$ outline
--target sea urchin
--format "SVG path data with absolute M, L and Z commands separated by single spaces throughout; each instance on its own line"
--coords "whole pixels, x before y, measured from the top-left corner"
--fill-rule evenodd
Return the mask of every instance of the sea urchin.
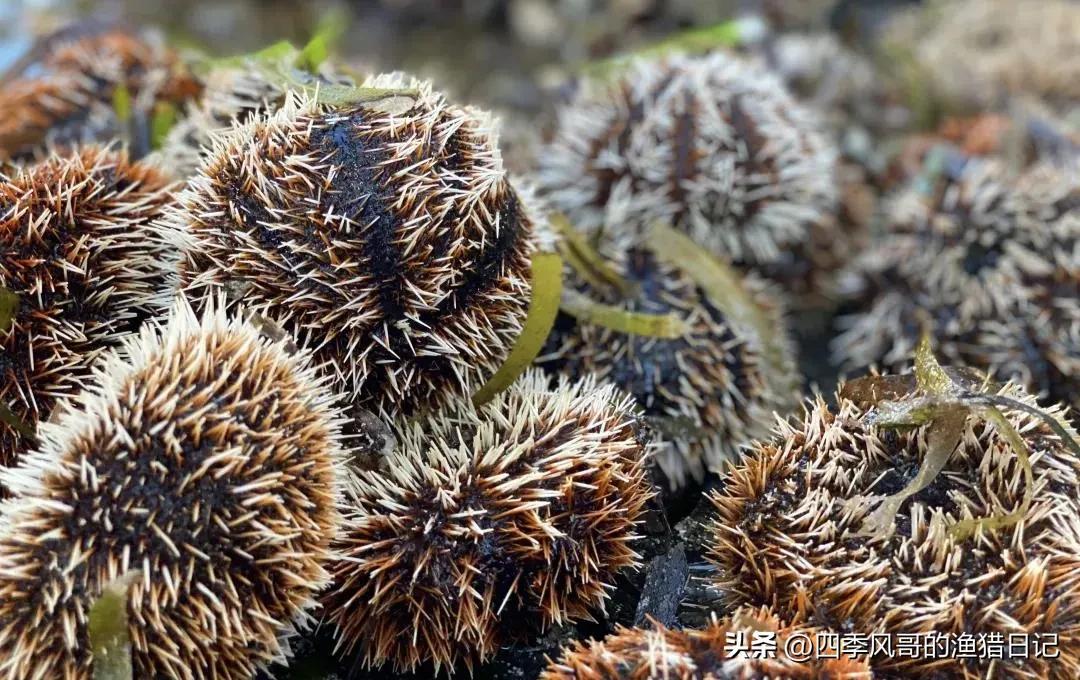
M 959 442 L 936 477 L 902 506 L 890 536 L 867 528 L 875 501 L 906 487 L 933 448 L 927 425 L 901 431 L 879 429 L 866 421 L 867 407 L 840 394 L 834 411 L 820 398 L 809 406 L 801 422 L 782 425 L 774 441 L 759 444 L 727 475 L 723 488 L 712 495 L 717 511 L 712 558 L 718 569 L 718 584 L 732 606 L 769 606 L 783 619 L 857 633 L 1002 635 L 1057 635 L 1057 658 L 1038 658 L 1032 653 L 994 661 L 988 656 L 878 654 L 871 659 L 874 672 L 917 678 L 930 671 L 957 678 L 1010 677 L 1074 678 L 1080 670 L 1080 591 L 1076 584 L 1080 555 L 1080 460 L 1044 422 L 1024 412 L 1011 411 L 1005 416 L 1026 442 L 1034 474 L 1027 482 L 1008 438 L 986 420 L 968 416 L 956 425 Z M 959 522 L 1024 512 L 1018 523 L 964 534 L 954 532 Z M 1034 409 L 1034 399 L 1010 387 L 1003 394 Z M 1060 408 L 1048 413 L 1060 421 Z
M 56 398 L 76 393 L 93 360 L 122 335 L 134 331 L 140 315 L 150 310 L 147 302 L 164 283 L 163 248 L 148 226 L 168 201 L 167 183 L 157 170 L 130 161 L 121 153 L 90 147 L 68 156 L 57 156 L 0 179 L 0 288 L 15 296 L 17 306 L 11 327 L 0 331 L 0 400 L 25 426 L 0 421 L 0 465 L 7 465 L 29 444 L 38 421 L 47 417 Z
M 592 379 L 552 384 L 535 370 L 479 408 L 466 403 L 423 420 L 395 425 L 397 444 L 380 473 L 367 474 L 356 485 L 341 547 L 343 557 L 334 569 L 335 586 L 324 602 L 340 633 L 339 647 L 346 655 L 359 651 L 369 666 L 389 662 L 399 670 L 430 662 L 439 667 L 485 659 L 512 633 L 588 616 L 590 611 L 602 607 L 617 571 L 637 564 L 635 527 L 652 492 L 645 475 L 645 447 L 629 400 L 610 386 L 598 387 Z
M 665 440 L 656 447 L 656 460 L 673 488 L 681 487 L 692 478 L 700 481 L 706 470 L 718 471 L 724 462 L 735 459 L 742 447 L 769 432 L 776 412 L 786 412 L 797 406 L 793 377 L 796 372 L 781 308 L 776 301 L 780 293 L 750 274 L 736 283 L 745 289 L 746 304 L 758 306 L 768 328 L 763 330 L 723 312 L 683 268 L 677 267 L 643 246 L 603 251 L 631 293 L 626 297 L 611 287 L 590 286 L 579 276 L 570 277 L 571 285 L 592 298 L 626 311 L 678 315 L 689 327 L 679 338 L 664 338 L 626 333 L 561 314 L 540 363 L 546 368 L 571 376 L 592 373 L 633 395 L 647 421 Z M 769 355 L 774 346 L 779 356 Z
M 44 679 L 87 680 L 92 667 L 87 636 L 87 609 L 105 585 L 131 570 L 140 572 L 130 591 L 128 615 L 135 677 L 249 679 L 258 667 L 285 656 L 289 632 L 305 621 L 315 593 L 328 582 L 329 546 L 339 523 L 340 424 L 324 382 L 308 364 L 308 357 L 289 353 L 284 342 L 269 342 L 251 323 L 227 319 L 221 309 L 211 309 L 199 320 L 182 299 L 164 331 L 149 325 L 95 370 L 98 384 L 64 410 L 58 422 L 42 425 L 42 447 L 4 475 L 17 496 L 0 507 L 0 677 L 10 680 Z
M 791 97 L 777 77 L 761 67 L 724 53 L 695 57 L 673 56 L 660 60 L 637 60 L 613 83 L 586 80 L 578 97 L 561 111 L 555 138 L 539 155 L 538 185 L 541 193 L 579 228 L 592 234 L 599 230 L 642 232 L 656 221 L 672 224 L 712 252 L 775 278 L 799 294 L 821 286 L 818 278 L 835 265 L 846 244 L 833 217 L 839 196 L 835 178 L 835 152 L 825 137 L 815 116 Z
M 292 98 L 275 113 L 240 126 L 221 139 L 179 199 L 180 207 L 164 226 L 181 247 L 180 286 L 191 295 L 223 286 L 233 299 L 293 332 L 334 374 L 338 388 L 358 405 L 376 412 L 393 413 L 462 397 L 466 384 L 479 385 L 499 368 L 522 328 L 530 298 L 529 266 L 539 238 L 529 208 L 506 179 L 487 116 L 477 111 L 449 105 L 424 82 L 391 81 L 410 90 L 400 111 L 369 103 L 329 108 L 307 98 Z

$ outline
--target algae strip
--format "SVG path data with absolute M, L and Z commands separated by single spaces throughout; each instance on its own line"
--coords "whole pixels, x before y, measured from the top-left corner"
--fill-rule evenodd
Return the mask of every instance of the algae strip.
M 528 312 L 521 332 L 503 363 L 496 372 L 472 397 L 474 404 L 481 405 L 509 386 L 532 362 L 538 355 L 547 339 L 559 310 L 562 288 L 562 258 L 556 253 L 538 253 L 533 256 L 531 267 L 532 290 Z

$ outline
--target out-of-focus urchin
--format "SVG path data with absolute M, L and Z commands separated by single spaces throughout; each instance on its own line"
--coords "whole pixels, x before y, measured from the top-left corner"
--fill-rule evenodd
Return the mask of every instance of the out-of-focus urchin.
M 530 261 L 544 239 L 525 195 L 516 192 L 504 173 L 488 117 L 480 111 L 450 105 L 426 83 L 394 77 L 369 81 L 373 87 L 413 89 L 403 106 L 398 96 L 395 110 L 371 103 L 331 109 L 304 97 L 293 97 L 274 114 L 239 126 L 216 141 L 214 151 L 178 198 L 179 206 L 161 226 L 180 250 L 179 286 L 195 296 L 208 289 L 225 288 L 235 300 L 283 325 L 326 362 L 341 389 L 358 406 L 385 413 L 405 412 L 463 397 L 469 385 L 481 385 L 501 364 L 522 329 L 531 294 Z
M 43 155 L 49 149 L 89 142 L 110 142 L 121 135 L 125 123 L 116 109 L 116 90 L 126 89 L 128 116 L 142 115 L 145 135 L 149 136 L 149 121 L 157 102 L 180 103 L 198 92 L 199 85 L 174 52 L 164 45 L 158 36 L 113 28 L 89 32 L 77 38 L 61 41 L 45 53 L 32 69 L 0 87 L 0 156 L 18 159 Z
M 0 334 L 0 399 L 30 432 L 23 432 L 8 422 L 0 422 L 0 465 L 10 464 L 31 442 L 33 429 L 40 420 L 47 418 L 57 398 L 77 393 L 94 359 L 122 335 L 134 331 L 141 316 L 152 310 L 146 301 L 165 284 L 164 248 L 149 226 L 168 201 L 168 184 L 156 170 L 128 160 L 124 154 L 89 146 L 69 156 L 55 156 L 0 179 L 0 287 L 19 298 L 12 325 Z
M 171 128 L 159 153 L 161 166 L 166 168 L 176 177 L 187 178 L 197 170 L 204 157 L 212 148 L 215 133 L 225 133 L 235 120 L 243 122 L 275 110 L 285 102 L 290 89 L 331 85 L 352 86 L 352 80 L 336 72 L 329 63 L 325 63 L 314 73 L 286 64 L 274 64 L 252 57 L 236 63 L 221 64 L 209 71 L 202 79 L 202 91 L 198 99 L 190 104 L 184 117 Z
M 547 369 L 570 376 L 593 374 L 631 394 L 651 427 L 662 436 L 654 457 L 672 488 L 680 488 L 692 479 L 700 481 L 707 470 L 719 471 L 724 463 L 736 458 L 743 447 L 772 430 L 776 413 L 787 413 L 797 408 L 797 372 L 778 290 L 749 273 L 742 282 L 752 302 L 760 307 L 774 336 L 764 339 L 758 329 L 724 315 L 685 272 L 661 261 L 649 249 L 632 247 L 604 249 L 613 267 L 636 292 L 626 300 L 610 288 L 595 290 L 575 275 L 568 283 L 591 298 L 633 312 L 677 315 L 690 326 L 686 335 L 672 339 L 636 335 L 577 320 L 567 314 L 560 314 L 539 363 Z M 778 348 L 780 357 L 771 357 L 768 344 Z
M 785 646 L 793 634 L 816 644 L 819 630 L 804 626 L 786 626 L 765 607 L 759 609 L 743 608 L 722 620 L 713 619 L 703 630 L 672 630 L 659 625 L 652 629 L 622 628 L 601 641 L 574 642 L 540 675 L 540 680 L 700 680 L 706 678 L 737 678 L 741 680 L 768 680 L 774 678 L 797 680 L 870 680 L 871 676 L 867 662 L 840 655 L 839 650 L 817 646 L 814 654 L 796 660 L 786 655 Z
M 1074 56 L 1080 49 L 1080 7 L 1068 0 L 1030 0 L 1021 7 L 1010 0 L 932 1 L 891 22 L 884 33 L 883 42 L 909 52 L 935 95 L 957 105 L 978 110 L 1008 106 L 1011 98 L 1022 96 L 1048 103 L 1064 113 L 1072 109 L 1080 95 L 1080 66 Z
M 181 299 L 165 329 L 149 325 L 95 369 L 97 384 L 63 409 L 59 422 L 42 425 L 42 447 L 4 475 L 17 496 L 0 507 L 0 677 L 10 680 L 33 678 L 89 679 L 92 664 L 86 628 L 89 607 L 105 585 L 131 570 L 138 570 L 127 605 L 135 677 L 250 678 L 258 668 L 286 657 L 291 632 L 308 621 L 315 593 L 328 583 L 331 542 L 339 526 L 342 464 L 338 417 L 325 379 L 317 376 L 306 355 L 290 353 L 284 342 L 270 342 L 251 323 L 227 318 L 222 309 L 211 309 L 199 319 Z
M 832 128 L 842 135 L 853 122 L 877 131 L 894 131 L 908 123 L 909 116 L 894 102 L 881 77 L 871 60 L 844 45 L 835 34 L 826 32 L 781 34 L 766 44 L 762 58 L 780 77 L 792 92 L 808 105 L 819 111 Z
M 998 374 L 1018 381 L 1052 400 L 1072 405 L 1074 412 L 1080 409 L 1080 165 L 1074 164 L 1070 169 L 1039 165 L 1020 178 L 1017 188 L 1028 202 L 1033 215 L 1048 232 L 1045 244 L 1035 255 L 1020 259 L 1017 266 L 1020 274 L 1021 289 L 1007 316 L 981 323 L 977 340 L 979 352 L 985 355 L 984 363 L 994 368 Z
M 799 294 L 822 289 L 822 277 L 846 257 L 847 241 L 838 231 L 835 214 L 838 197 L 835 175 L 836 152 L 814 114 L 788 94 L 778 77 L 761 66 L 721 53 L 695 57 L 674 56 L 633 62 L 615 82 L 585 80 L 577 97 L 560 111 L 555 137 L 540 153 L 537 179 L 540 192 L 576 226 L 589 232 L 647 229 L 657 220 L 674 225 L 713 252 L 774 278 Z
M 1011 678 L 1073 678 L 1080 672 L 1080 591 L 1076 579 L 1080 554 L 1080 460 L 1039 418 L 1009 410 L 1005 415 L 1029 446 L 1034 488 L 1026 488 L 1022 466 L 1007 439 L 986 421 L 972 415 L 964 424 L 960 442 L 939 476 L 901 507 L 892 537 L 868 535 L 864 522 L 880 496 L 897 493 L 913 478 L 928 452 L 927 426 L 903 430 L 879 430 L 865 423 L 863 407 L 838 394 L 835 411 L 820 398 L 809 404 L 801 422 L 781 425 L 774 440 L 757 445 L 726 477 L 723 488 L 711 496 L 717 511 L 710 559 L 717 565 L 717 586 L 731 606 L 769 606 L 786 621 L 824 626 L 856 633 L 929 633 L 981 635 L 1057 635 L 1057 658 L 1037 658 L 1030 648 L 1027 657 L 993 661 L 984 654 L 977 659 L 922 653 L 915 658 L 878 653 L 871 661 L 874 672 L 911 678 L 931 673 L 972 680 L 993 674 Z M 1019 523 L 962 537 L 949 532 L 956 520 L 984 518 L 1015 510 L 1030 491 L 1031 505 Z M 1003 393 L 1034 407 L 1034 399 L 1012 387 Z M 1060 420 L 1063 411 L 1054 408 L 1050 414 Z
M 583 617 L 602 608 L 617 572 L 639 564 L 634 548 L 636 526 L 652 493 L 645 470 L 645 445 L 630 398 L 589 378 L 573 383 L 561 380 L 553 384 L 538 371 L 532 371 L 478 409 L 466 402 L 421 420 L 395 425 L 397 446 L 386 458 L 384 469 L 357 482 L 342 537 L 342 558 L 334 569 L 335 586 L 324 599 L 331 620 L 338 628 L 340 653 L 361 655 L 367 665 L 391 664 L 398 670 L 429 663 L 442 668 L 483 660 L 516 634 Z
M 1009 177 L 998 163 L 971 160 L 955 174 L 934 180 L 928 192 L 915 184 L 889 201 L 885 210 L 886 233 L 872 248 L 857 258 L 841 277 L 839 288 L 849 311 L 839 322 L 843 330 L 833 346 L 835 361 L 851 369 L 874 365 L 895 369 L 906 364 L 919 338 L 921 313 L 928 313 L 941 353 L 948 361 L 994 371 L 1003 378 L 1018 379 L 1034 392 L 1050 394 L 1055 399 L 1076 402 L 1077 357 L 1080 346 L 1080 313 L 1074 295 L 1080 284 L 1080 210 L 1077 206 L 1075 173 L 1039 167 L 1019 181 Z

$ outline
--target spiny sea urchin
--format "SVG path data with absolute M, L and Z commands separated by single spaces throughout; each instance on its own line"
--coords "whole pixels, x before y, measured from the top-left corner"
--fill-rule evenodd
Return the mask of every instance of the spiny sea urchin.
M 69 156 L 55 156 L 0 180 L 0 288 L 18 297 L 12 326 L 0 333 L 0 402 L 23 421 L 24 429 L 0 421 L 0 465 L 7 465 L 30 444 L 35 424 L 47 417 L 56 398 L 76 393 L 95 358 L 121 335 L 135 330 L 140 314 L 149 311 L 146 300 L 164 285 L 163 248 L 148 227 L 167 202 L 167 183 L 156 170 L 127 160 L 124 154 L 89 146 Z
M 540 153 L 539 191 L 582 230 L 644 230 L 657 220 L 674 225 L 708 249 L 777 279 L 799 294 L 821 287 L 818 278 L 839 263 L 846 240 L 837 236 L 834 216 L 838 195 L 835 179 L 835 152 L 812 113 L 793 99 L 775 75 L 756 65 L 722 53 L 698 57 L 672 56 L 660 61 L 637 60 L 615 84 L 586 80 L 577 99 L 562 109 L 554 140 Z
M 574 642 L 564 652 L 561 658 L 550 663 L 539 680 L 700 680 L 715 678 L 737 678 L 743 680 L 768 680 L 772 678 L 784 678 L 792 680 L 869 680 L 871 676 L 867 662 L 840 655 L 836 650 L 820 649 L 809 658 L 794 660 L 785 654 L 785 642 L 794 633 L 812 640 L 817 630 L 803 626 L 786 626 L 765 607 L 757 610 L 746 608 L 738 610 L 723 620 L 714 619 L 702 630 L 674 630 L 657 625 L 655 629 L 625 628 L 602 640 L 588 643 Z
M 332 395 L 303 355 L 290 354 L 284 342 L 270 342 L 249 322 L 227 319 L 222 309 L 210 309 L 199 319 L 181 299 L 163 331 L 150 324 L 125 342 L 123 355 L 112 355 L 96 369 L 97 385 L 64 409 L 58 422 L 42 425 L 42 448 L 3 475 L 17 495 L 0 506 L 0 677 L 10 680 L 56 678 L 89 679 L 92 665 L 87 641 L 87 611 L 102 587 L 132 569 L 140 572 L 129 593 L 128 614 L 135 677 L 250 678 L 257 667 L 282 658 L 288 651 L 287 635 L 307 620 L 314 594 L 328 582 L 329 545 L 338 527 L 341 453 L 338 416 L 331 406 Z
M 374 103 L 333 108 L 296 96 L 274 114 L 239 126 L 221 140 L 179 198 L 180 207 L 163 226 L 180 247 L 179 285 L 191 294 L 222 287 L 252 310 L 277 321 L 315 351 L 353 403 L 378 412 L 398 412 L 462 397 L 467 384 L 479 385 L 499 367 L 522 328 L 530 298 L 530 262 L 541 236 L 527 201 L 507 181 L 486 114 L 449 104 L 426 83 L 389 78 L 371 81 L 375 87 L 409 87 L 413 92 L 396 99 L 409 102 L 395 111 Z
M 194 95 L 199 86 L 174 53 L 154 37 L 114 28 L 90 32 L 75 39 L 62 41 L 44 54 L 34 71 L 6 83 L 0 89 L 0 156 L 18 159 L 38 155 L 49 147 L 65 147 L 84 142 L 109 142 L 122 134 L 123 116 L 140 115 L 145 140 L 131 139 L 132 148 L 144 149 L 149 143 L 149 120 L 157 102 L 177 103 Z M 117 112 L 116 103 L 118 89 L 123 89 L 128 112 Z
M 1045 247 L 1039 249 L 1037 257 L 1024 257 L 1018 263 L 1021 292 L 1007 316 L 981 323 L 977 340 L 979 351 L 985 355 L 985 361 L 1001 375 L 1021 382 L 1033 390 L 1046 394 L 1050 400 L 1071 404 L 1075 413 L 1080 407 L 1080 167 L 1065 169 L 1037 165 L 1020 179 L 1018 188 L 1031 205 L 1036 218 L 1049 232 Z
M 845 330 L 833 343 L 836 361 L 852 369 L 877 364 L 890 369 L 906 364 L 920 332 L 919 314 L 928 313 L 947 361 L 998 371 L 1003 378 L 1018 378 L 1034 392 L 1049 392 L 1056 398 L 1076 403 L 1074 359 L 1080 347 L 1080 315 L 1074 297 L 1080 278 L 1076 246 L 1080 232 L 1080 210 L 1076 205 L 1077 184 L 1064 173 L 1035 169 L 1036 175 L 1017 183 L 997 163 L 970 160 L 954 175 L 937 178 L 928 195 L 916 188 L 907 189 L 889 203 L 886 214 L 888 233 L 850 266 L 841 279 L 840 288 L 851 313 L 839 321 Z
M 644 416 L 665 441 L 657 447 L 656 460 L 673 488 L 683 486 L 691 477 L 700 481 L 706 470 L 718 471 L 724 462 L 736 458 L 742 447 L 769 432 L 776 412 L 785 412 L 796 407 L 794 360 L 776 290 L 749 274 L 741 281 L 752 304 L 760 306 L 773 337 L 764 338 L 759 329 L 724 314 L 685 271 L 657 257 L 650 249 L 635 246 L 604 250 L 615 270 L 634 291 L 627 297 L 612 287 L 592 288 L 579 276 L 573 276 L 569 283 L 592 298 L 628 311 L 656 314 L 677 314 L 690 326 L 687 334 L 671 339 L 630 334 L 587 322 L 580 322 L 564 312 L 558 319 L 540 362 L 547 368 L 573 377 L 591 373 L 633 395 Z M 780 358 L 769 357 L 767 343 L 775 343 L 780 348 Z
M 988 676 L 1015 678 L 1073 678 L 1080 672 L 1080 592 L 1076 581 L 1080 560 L 1080 460 L 1045 423 L 1030 414 L 1011 411 L 1005 416 L 1020 433 L 1030 452 L 1033 478 L 1025 483 L 1021 463 L 1004 434 L 980 417 L 968 417 L 957 426 L 960 440 L 940 473 L 900 509 L 891 537 L 867 532 L 866 522 L 876 499 L 906 487 L 932 449 L 927 425 L 901 430 L 875 428 L 866 422 L 867 407 L 840 394 L 834 411 L 820 397 L 809 405 L 801 422 L 781 425 L 774 441 L 758 444 L 726 477 L 724 486 L 711 497 L 717 510 L 711 556 L 718 569 L 718 584 L 731 606 L 769 606 L 784 620 L 858 633 L 937 633 L 1058 635 L 1058 658 L 976 659 L 961 655 L 875 655 L 870 662 L 875 672 L 906 677 L 935 672 L 943 677 L 973 679 Z M 951 531 L 958 520 L 986 518 L 1022 508 L 1025 496 L 1031 501 L 1019 522 L 962 536 Z M 1009 387 L 1001 393 L 1034 407 L 1034 399 Z M 1048 412 L 1060 421 L 1060 408 Z
M 610 386 L 597 386 L 593 379 L 552 384 L 539 371 L 531 371 L 480 408 L 463 401 L 454 408 L 418 421 L 394 425 L 397 443 L 380 473 L 365 475 L 355 486 L 341 544 L 342 558 L 334 568 L 335 586 L 324 599 L 331 620 L 339 629 L 339 648 L 346 656 L 359 651 L 368 666 L 391 662 L 396 669 L 414 668 L 423 663 L 452 667 L 458 662 L 470 665 L 491 655 L 501 641 L 518 632 L 586 616 L 603 606 L 616 573 L 639 562 L 633 547 L 637 523 L 652 492 L 645 474 L 645 448 L 631 401 Z

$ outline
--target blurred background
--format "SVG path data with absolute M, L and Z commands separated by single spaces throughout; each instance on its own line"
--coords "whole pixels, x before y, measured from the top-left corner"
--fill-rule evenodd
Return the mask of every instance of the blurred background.
M 763 20 L 776 31 L 832 31 L 851 41 L 869 41 L 893 11 L 912 4 L 912 0 L 539 0 L 384 0 L 295 2 L 287 0 L 0 0 L 0 69 L 9 64 L 39 35 L 80 20 L 111 21 L 160 27 L 173 44 L 189 45 L 220 56 L 248 52 L 285 38 L 301 45 L 327 21 L 340 23 L 347 30 L 338 43 L 340 54 L 366 68 L 409 70 L 434 79 L 458 96 L 492 107 L 527 113 L 543 107 L 545 86 L 557 82 L 565 71 L 583 62 L 630 50 L 681 30 L 712 25 L 735 18 L 752 16 Z

